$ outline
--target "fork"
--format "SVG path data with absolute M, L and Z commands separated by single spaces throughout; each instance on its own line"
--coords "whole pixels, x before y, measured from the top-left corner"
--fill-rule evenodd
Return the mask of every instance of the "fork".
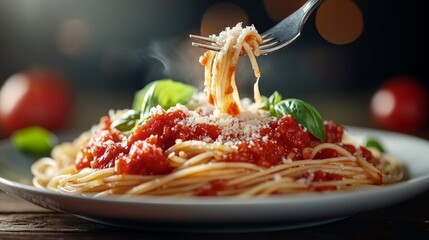
M 302 29 L 306 21 L 312 12 L 315 10 L 322 0 L 309 0 L 296 11 L 284 19 L 279 23 L 273 27 L 262 34 L 262 38 L 263 42 L 260 46 L 260 51 L 261 55 L 266 55 L 271 54 L 280 50 L 284 48 L 296 40 L 301 34 Z M 192 42 L 192 46 L 198 47 L 210 50 L 216 51 L 220 51 L 221 47 L 216 44 L 214 39 L 208 37 L 190 34 L 189 37 L 196 40 L 207 42 L 207 43 L 196 42 Z

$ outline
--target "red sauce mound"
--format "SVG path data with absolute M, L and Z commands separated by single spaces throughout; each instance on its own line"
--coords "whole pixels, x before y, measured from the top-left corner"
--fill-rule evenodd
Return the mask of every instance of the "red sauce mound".
M 270 122 L 269 126 L 260 130 L 261 139 L 248 142 L 243 142 L 238 145 L 238 151 L 228 154 L 225 161 L 238 162 L 248 162 L 267 167 L 280 164 L 282 160 L 291 157 L 294 159 L 302 159 L 302 153 L 303 149 L 310 146 L 310 134 L 306 131 L 295 121 L 291 115 L 286 115 L 286 116 L 277 121 Z
M 111 122 L 110 118 L 103 117 L 100 121 L 98 132 L 92 136 L 88 144 L 81 149 L 81 155 L 79 153 L 76 161 L 76 165 L 77 169 L 89 168 L 100 169 L 112 167 L 114 166 L 114 162 L 118 155 L 124 152 L 125 148 L 121 144 L 122 135 L 120 131 L 114 128 L 110 128 Z
M 115 167 L 116 172 L 122 174 L 132 174 L 151 175 L 166 174 L 172 171 L 166 155 L 164 151 L 175 144 L 176 139 L 187 140 L 202 140 L 206 138 L 215 139 L 219 136 L 220 132 L 219 128 L 213 125 L 205 124 L 194 124 L 190 126 L 183 124 L 179 124 L 179 122 L 186 119 L 187 115 L 181 110 L 173 111 L 155 115 L 149 119 L 124 141 L 121 140 L 125 137 L 119 130 L 110 127 L 111 123 L 110 119 L 106 117 L 102 118 L 98 132 L 93 135 L 89 143 L 81 149 L 81 153 L 76 160 L 76 165 L 78 170 L 85 168 L 104 169 L 104 168 Z
M 138 140 L 132 144 L 128 154 L 122 156 L 118 158 L 115 169 L 117 173 L 122 174 L 130 174 L 151 175 L 166 174 L 171 172 L 172 168 L 169 163 L 169 162 L 162 149 L 154 145 L 143 140 Z
M 77 169 L 89 168 L 100 169 L 114 167 L 116 172 L 120 174 L 132 174 L 149 175 L 168 174 L 173 170 L 165 153 L 167 149 L 174 145 L 177 139 L 184 141 L 191 140 L 201 140 L 213 142 L 220 137 L 232 137 L 230 136 L 221 136 L 222 128 L 212 122 L 202 123 L 190 123 L 191 119 L 189 113 L 179 110 L 169 111 L 155 114 L 143 124 L 136 128 L 135 132 L 129 136 L 124 135 L 116 129 L 111 127 L 112 120 L 107 117 L 102 118 L 98 128 L 93 134 L 88 144 L 81 149 L 76 161 Z M 247 139 L 227 139 L 235 143 L 237 151 L 227 154 L 222 161 L 237 162 L 249 162 L 265 167 L 274 166 L 280 164 L 287 159 L 298 160 L 310 158 L 311 148 L 320 143 L 320 141 L 303 128 L 291 115 L 287 115 L 277 120 L 270 122 L 256 132 L 257 138 Z M 362 147 L 357 149 L 350 145 L 341 144 L 344 128 L 332 122 L 327 122 L 325 126 L 326 132 L 326 142 L 338 144 L 353 154 L 357 152 L 370 162 L 372 158 L 371 152 Z M 214 182 L 211 189 L 202 189 L 200 195 L 208 195 L 224 187 L 225 182 Z M 326 158 L 338 156 L 337 151 L 323 150 L 317 154 L 316 158 Z M 317 178 L 330 178 L 330 176 L 320 176 L 316 172 Z
M 206 136 L 214 140 L 220 135 L 220 131 L 217 126 L 206 124 L 193 124 L 192 126 L 181 124 L 179 122 L 186 119 L 187 115 L 181 110 L 175 110 L 177 111 L 168 112 L 164 114 L 158 114 L 152 117 L 136 129 L 135 133 L 128 139 L 130 145 L 137 140 L 145 139 L 153 135 L 158 137 L 157 146 L 165 150 L 174 145 L 177 138 L 184 141 L 189 140 L 203 140 Z
M 344 133 L 344 129 L 343 127 L 338 125 L 335 122 L 331 121 L 327 121 L 329 122 L 325 123 L 325 129 L 326 137 L 325 141 L 329 143 L 340 143 L 342 139 Z

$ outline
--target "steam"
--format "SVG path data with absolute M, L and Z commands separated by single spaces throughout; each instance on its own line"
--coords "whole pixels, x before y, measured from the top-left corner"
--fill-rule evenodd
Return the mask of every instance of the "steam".
M 149 47 L 144 50 L 140 50 L 138 54 L 143 62 L 146 72 L 144 75 L 144 82 L 147 83 L 156 80 L 168 78 L 190 84 L 202 89 L 204 82 L 204 68 L 198 63 L 199 56 L 203 53 L 195 51 L 191 45 L 191 43 L 182 39 L 172 39 L 174 40 L 160 41 L 155 41 L 150 44 Z
M 161 79 L 168 78 L 190 84 L 202 90 L 204 86 L 204 68 L 199 62 L 199 57 L 205 52 L 203 50 L 192 46 L 189 39 L 177 38 L 172 40 L 156 41 L 152 42 L 147 48 L 138 52 L 140 58 L 143 62 L 146 71 L 144 75 L 144 85 L 152 81 Z M 236 70 L 236 82 L 240 93 L 240 97 L 248 97 L 253 96 L 253 84 L 255 83 L 256 79 L 249 61 L 245 55 L 240 60 Z M 262 82 L 264 79 L 264 69 L 262 69 Z

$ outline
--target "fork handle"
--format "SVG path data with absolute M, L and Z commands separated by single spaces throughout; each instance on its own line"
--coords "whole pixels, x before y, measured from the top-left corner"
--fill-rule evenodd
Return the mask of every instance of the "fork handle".
M 317 7 L 322 1 L 323 0 L 308 0 L 301 8 L 303 12 L 304 16 L 302 20 L 301 21 L 301 26 L 303 25 L 311 14 Z
M 282 42 L 276 46 L 270 49 L 271 52 L 274 52 L 283 48 L 288 45 L 299 37 L 304 24 L 308 18 L 311 14 L 323 0 L 308 0 L 305 4 L 292 14 L 283 20 L 275 26 L 264 33 L 264 35 L 269 35 L 272 31 L 284 35 L 278 38 L 281 39 L 288 39 Z M 299 25 L 294 23 L 299 22 Z

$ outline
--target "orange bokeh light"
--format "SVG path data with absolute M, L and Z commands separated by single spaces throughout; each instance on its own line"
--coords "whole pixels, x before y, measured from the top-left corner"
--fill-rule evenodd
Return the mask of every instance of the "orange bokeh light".
M 226 2 L 222 2 L 211 6 L 207 9 L 203 16 L 201 24 L 200 34 L 204 36 L 213 34 L 217 34 L 222 31 L 227 27 L 231 27 L 235 26 L 238 22 L 242 22 L 244 26 L 249 24 L 248 16 L 246 12 L 242 8 L 235 4 Z
M 316 19 L 316 27 L 321 36 L 326 40 L 332 43 L 341 45 L 350 43 L 354 41 L 362 34 L 364 25 L 362 13 L 360 9 L 354 1 L 348 0 L 325 0 L 317 10 Z
M 79 19 L 72 19 L 64 21 L 60 24 L 57 30 L 55 37 L 57 47 L 60 52 L 65 55 L 69 57 L 74 57 L 78 56 L 83 53 L 86 49 L 90 41 L 91 37 L 91 31 L 88 25 L 83 21 Z
M 306 1 L 307 0 L 264 0 L 264 5 L 267 12 L 271 19 L 278 22 L 290 15 L 303 5 Z

